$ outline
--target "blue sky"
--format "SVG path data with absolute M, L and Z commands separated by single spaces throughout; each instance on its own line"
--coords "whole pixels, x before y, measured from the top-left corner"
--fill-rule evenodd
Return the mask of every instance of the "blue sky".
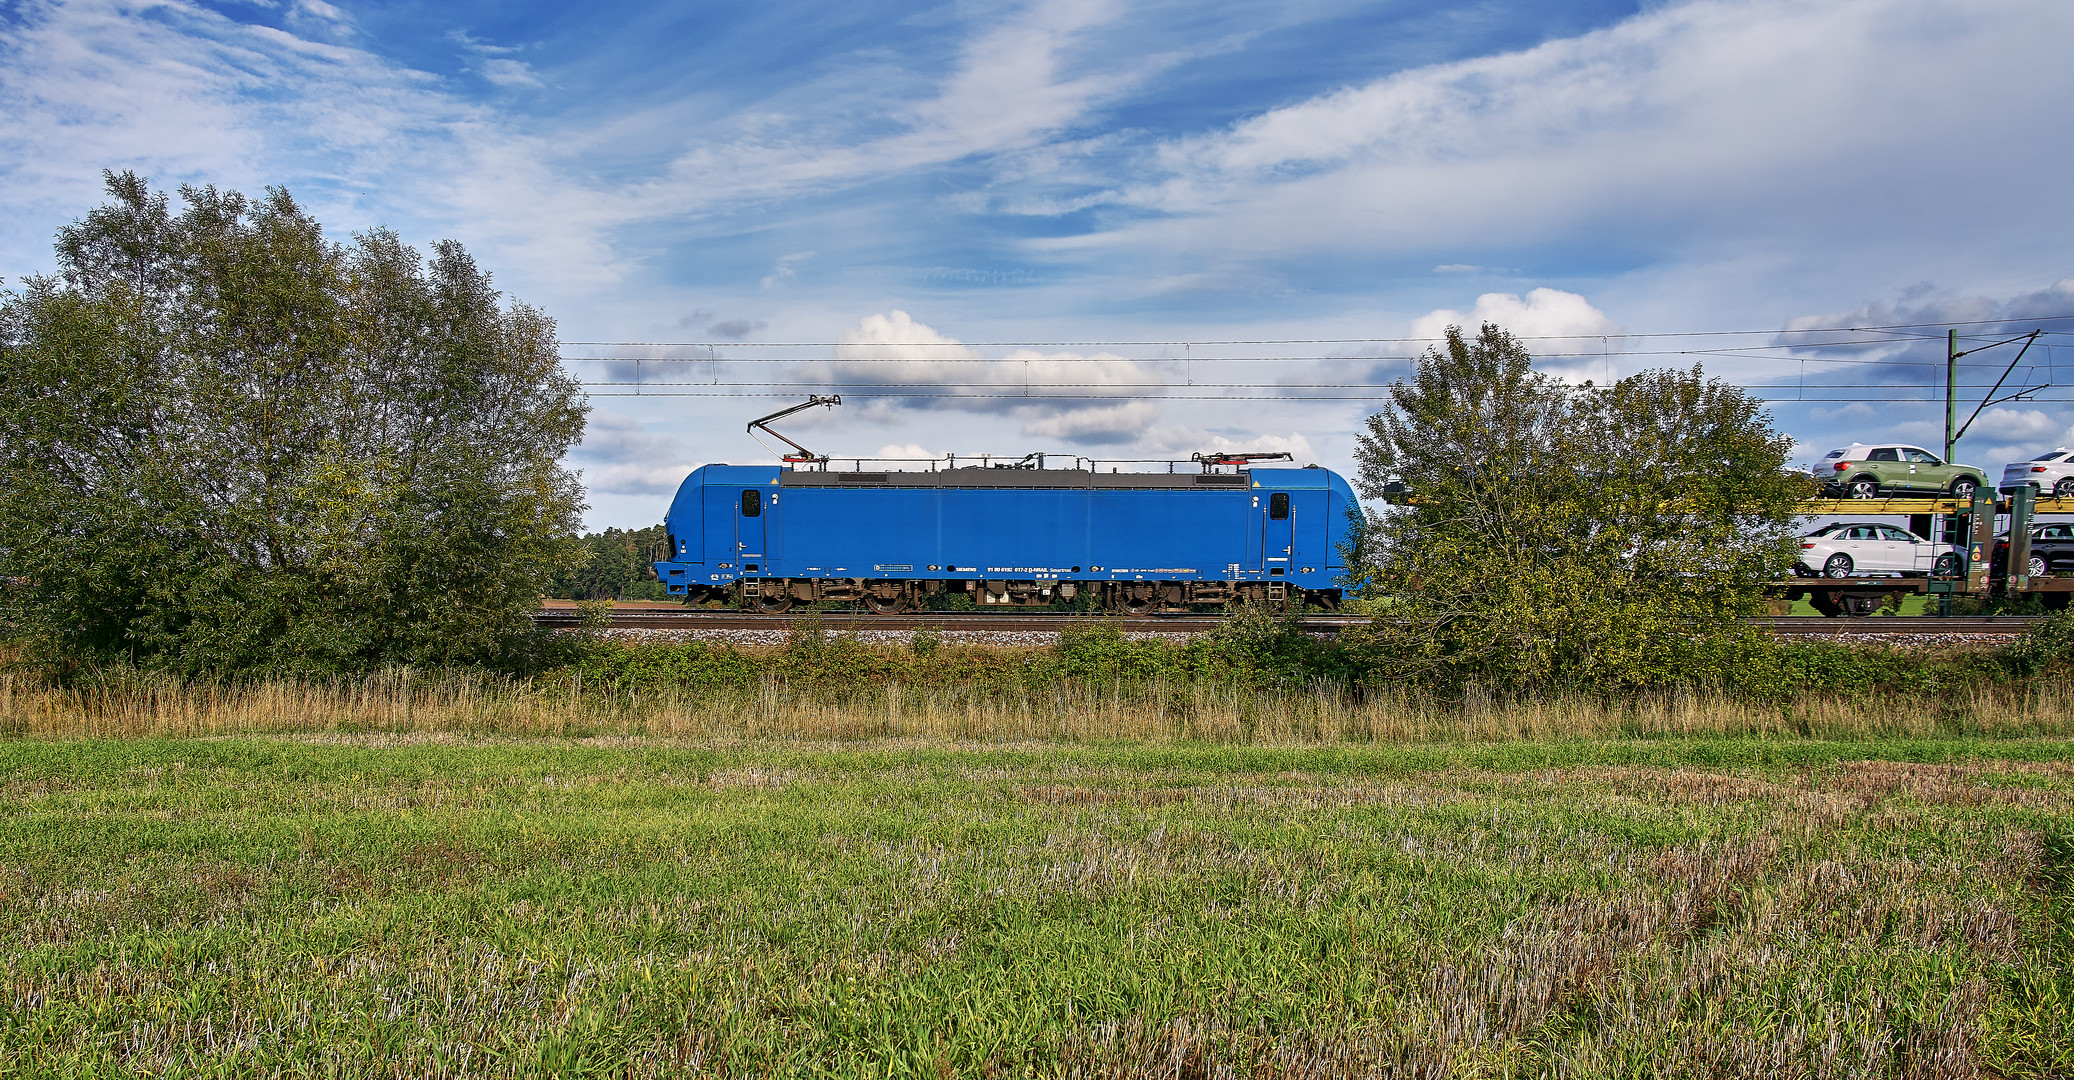
M 2074 130 L 2073 6 L 2059 0 L 1617 3 L 1181 3 L 564 5 L 0 1 L 0 277 L 50 270 L 52 232 L 98 202 L 102 168 L 137 169 L 162 185 L 287 186 L 337 234 L 387 224 L 416 244 L 461 239 L 510 294 L 548 310 L 570 341 L 709 343 L 711 349 L 570 346 L 579 376 L 643 387 L 599 387 L 589 438 L 570 460 L 590 482 L 593 525 L 652 523 L 677 479 L 697 462 L 769 460 L 741 424 L 812 389 L 842 385 L 848 403 L 786 429 L 815 448 L 845 455 L 1056 452 L 1128 459 L 1260 447 L 1343 467 L 1370 395 L 1441 325 L 1490 319 L 1532 338 L 1549 371 L 1584 379 L 1690 362 L 1775 398 L 1775 419 L 1813 455 L 1855 439 L 1941 440 L 1936 394 L 1944 324 L 1960 321 L 1971 345 L 2037 327 L 2074 332 L 2074 298 Z M 2047 336 L 2018 373 L 2062 388 L 1983 416 L 1958 456 L 1988 466 L 2074 440 L 2074 336 Z M 1857 335 L 1787 334 L 1796 328 L 1904 324 L 1921 330 Z M 2007 349 L 1970 357 L 1969 382 L 1992 382 Z

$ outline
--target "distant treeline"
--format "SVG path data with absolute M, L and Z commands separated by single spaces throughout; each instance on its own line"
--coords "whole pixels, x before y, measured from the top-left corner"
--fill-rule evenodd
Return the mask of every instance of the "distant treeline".
M 586 555 L 579 564 L 556 575 L 547 594 L 550 598 L 580 600 L 664 600 L 670 597 L 653 572 L 654 548 L 665 540 L 664 527 L 660 524 L 638 529 L 628 530 L 608 528 L 602 532 L 586 534 L 579 539 Z

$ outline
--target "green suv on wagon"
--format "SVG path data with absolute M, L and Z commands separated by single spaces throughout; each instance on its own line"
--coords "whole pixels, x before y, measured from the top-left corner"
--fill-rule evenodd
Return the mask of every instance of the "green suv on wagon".
M 1829 453 L 1811 471 L 1827 497 L 1868 499 L 1888 495 L 1925 496 L 1946 495 L 1959 500 L 1970 500 L 1986 473 L 1974 466 L 1946 462 L 1922 448 L 1905 444 L 1872 445 L 1856 443 Z

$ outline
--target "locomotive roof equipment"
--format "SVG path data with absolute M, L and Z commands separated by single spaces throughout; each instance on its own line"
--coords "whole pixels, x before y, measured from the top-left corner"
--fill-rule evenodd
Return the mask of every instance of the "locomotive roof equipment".
M 783 455 L 782 460 L 788 463 L 816 463 L 825 465 L 828 460 L 828 455 L 816 455 L 802 445 L 768 426 L 769 422 L 817 406 L 838 406 L 842 403 L 840 395 L 811 395 L 808 401 L 782 409 L 749 422 L 744 430 L 753 437 L 759 428 L 793 447 L 795 452 Z
M 1191 455 L 1191 460 L 1202 464 L 1205 472 L 1210 472 L 1216 466 L 1222 465 L 1235 466 L 1245 466 L 1255 461 L 1272 460 L 1293 460 L 1293 456 L 1288 452 L 1247 452 L 1243 453 L 1215 452 L 1207 454 L 1198 452 Z

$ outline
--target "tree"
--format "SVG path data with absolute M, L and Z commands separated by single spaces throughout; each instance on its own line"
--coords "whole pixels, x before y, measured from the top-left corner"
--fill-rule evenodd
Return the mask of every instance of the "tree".
M 135 174 L 107 175 L 110 201 L 58 233 L 59 274 L 28 279 L 0 303 L 0 582 L 18 634 L 45 657 L 115 658 L 190 672 L 268 669 L 347 670 L 384 662 L 479 663 L 503 658 L 530 630 L 529 614 L 553 573 L 571 561 L 582 489 L 558 460 L 581 434 L 587 406 L 559 365 L 553 320 L 522 303 L 507 306 L 459 243 L 439 242 L 428 260 L 384 229 L 337 245 L 283 189 L 256 201 L 210 187 L 181 189 L 181 214 Z
M 1809 482 L 1784 470 L 1791 441 L 1773 430 L 1760 404 L 1737 388 L 1692 371 L 1647 371 L 1605 387 L 1566 385 L 1532 369 L 1532 358 L 1514 337 L 1487 323 L 1474 341 L 1449 327 L 1444 349 L 1430 349 L 1358 439 L 1356 484 L 1367 498 L 1382 498 L 1386 483 L 1401 482 L 1414 498 L 1377 516 L 1365 538 L 1375 590 L 1393 600 L 1377 629 L 1404 659 L 1410 679 L 1457 689 L 1473 682 L 1512 692 L 1561 686 L 1607 688 L 1710 679 L 1696 667 L 1750 633 L 1739 620 L 1763 609 L 1763 584 L 1785 573 L 1794 555 L 1795 503 L 1809 496 Z
M 667 589 L 656 579 L 652 564 L 657 546 L 665 541 L 665 530 L 660 524 L 633 530 L 611 528 L 581 537 L 584 559 L 556 575 L 548 595 L 559 598 L 581 600 L 613 599 L 626 600 L 669 600 Z

